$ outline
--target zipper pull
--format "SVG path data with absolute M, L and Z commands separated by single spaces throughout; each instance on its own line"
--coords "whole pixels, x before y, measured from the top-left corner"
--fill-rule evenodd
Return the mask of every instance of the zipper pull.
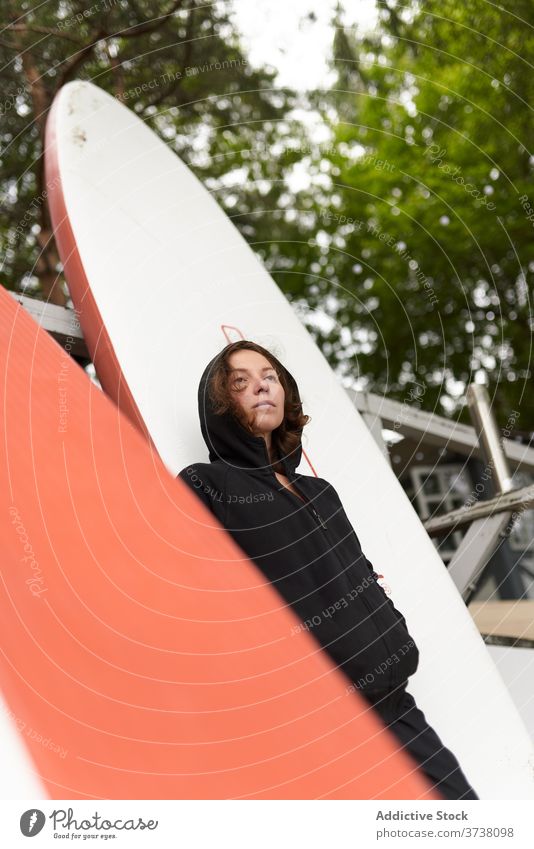
M 311 502 L 305 496 L 305 501 L 307 505 L 310 509 L 316 520 L 321 526 L 325 530 L 327 529 L 326 524 L 316 510 Z M 289 479 L 291 483 L 295 484 L 296 476 L 292 475 Z
M 318 513 L 312 505 L 312 511 L 317 520 L 320 524 L 322 528 L 326 529 L 326 525 L 322 518 Z

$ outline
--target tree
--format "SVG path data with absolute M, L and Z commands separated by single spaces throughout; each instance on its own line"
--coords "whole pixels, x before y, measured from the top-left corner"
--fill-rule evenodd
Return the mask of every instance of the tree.
M 284 179 L 299 151 L 282 160 L 272 153 L 276 145 L 285 150 L 284 138 L 291 134 L 285 116 L 299 102 L 293 91 L 276 89 L 274 69 L 253 70 L 243 52 L 226 4 L 197 4 L 192 0 L 168 0 L 157 7 L 145 0 L 99 0 L 91 6 L 77 0 L 41 3 L 4 1 L 0 53 L 3 69 L 3 99 L 0 105 L 1 128 L 2 201 L 0 215 L 0 243 L 3 260 L 2 283 L 8 288 L 33 287 L 39 297 L 64 305 L 66 292 L 47 208 L 43 150 L 46 119 L 55 95 L 64 84 L 75 78 L 90 80 L 117 97 L 136 112 L 186 160 L 226 207 L 247 239 L 262 244 L 269 239 L 273 223 L 284 214 L 279 201 L 287 203 L 289 190 Z
M 331 326 L 316 329 L 316 337 L 333 365 L 350 380 L 358 374 L 361 385 L 399 399 L 406 398 L 414 381 L 424 390 L 424 408 L 468 417 L 464 405 L 465 384 L 475 379 L 487 382 L 503 426 L 515 409 L 522 412 L 517 429 L 531 431 L 534 417 L 531 358 L 534 317 L 531 303 L 534 266 L 534 193 L 530 185 L 534 160 L 528 149 L 534 87 L 529 59 L 534 47 L 534 31 L 528 24 L 532 4 L 519 0 L 510 11 L 478 0 L 466 6 L 449 0 L 401 3 L 381 1 L 379 31 L 364 38 L 342 25 L 342 10 L 338 9 L 332 66 L 339 77 L 331 92 L 317 94 L 316 103 L 334 135 L 330 151 L 320 159 L 331 180 L 327 190 L 314 192 L 315 221 L 323 258 L 319 274 L 307 276 L 298 294 L 313 309 L 326 302 Z

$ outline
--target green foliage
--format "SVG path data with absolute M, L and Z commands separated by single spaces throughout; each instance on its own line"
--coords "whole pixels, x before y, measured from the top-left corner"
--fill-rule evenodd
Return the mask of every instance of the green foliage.
M 88 7 L 85 0 L 51 0 L 45 3 L 4 0 L 0 56 L 3 68 L 0 141 L 1 188 L 0 239 L 3 284 L 15 289 L 28 279 L 38 282 L 40 296 L 61 302 L 61 270 L 46 209 L 42 150 L 45 120 L 56 91 L 71 78 L 90 79 L 134 109 L 186 161 L 209 188 L 262 259 L 345 383 L 406 400 L 415 381 L 424 388 L 423 407 L 468 418 L 464 405 L 465 384 L 475 379 L 488 381 L 503 426 L 513 410 L 521 410 L 518 429 L 531 430 L 534 413 L 531 373 L 534 191 L 530 186 L 534 161 L 528 149 L 534 83 L 529 60 L 534 46 L 530 0 L 518 0 L 510 10 L 478 0 L 466 6 L 450 0 L 399 3 L 379 0 L 380 24 L 368 37 L 342 25 L 342 8 L 336 13 L 332 65 L 338 79 L 332 89 L 300 95 L 277 87 L 273 69 L 251 69 L 229 15 L 230 3 L 203 4 L 188 0 L 168 0 L 155 5 L 143 0 L 101 0 Z
M 533 10 L 529 0 L 520 0 L 509 11 L 481 1 L 465 5 L 449 0 L 428 0 L 422 3 L 381 3 L 381 32 L 362 39 L 349 29 L 337 29 L 333 61 L 339 82 L 330 93 L 317 96 L 317 103 L 334 132 L 333 153 L 328 156 L 332 187 L 329 195 L 316 196 L 317 227 L 324 230 L 328 286 L 336 289 L 339 303 L 331 309 L 335 330 L 317 334 L 331 360 L 348 375 L 361 373 L 370 389 L 403 399 L 413 381 L 425 384 L 424 407 L 442 413 L 460 410 L 464 402 L 464 384 L 475 379 L 488 381 L 503 426 L 512 410 L 521 409 L 520 429 L 531 430 L 534 417 L 531 356 L 533 322 L 534 222 L 533 159 L 528 149 L 534 87 L 530 58 L 534 51 L 534 30 L 525 24 Z
M 1 102 L 0 163 L 2 170 L 0 223 L 3 285 L 14 289 L 31 282 L 41 297 L 63 303 L 59 257 L 56 252 L 47 209 L 43 169 L 43 142 L 46 119 L 55 94 L 69 79 L 87 79 L 114 95 L 143 118 L 190 165 L 216 195 L 247 239 L 261 244 L 270 237 L 272 224 L 283 217 L 280 198 L 290 201 L 283 176 L 293 165 L 290 155 L 284 159 L 284 138 L 297 139 L 301 130 L 287 115 L 298 102 L 294 92 L 276 89 L 274 69 L 254 70 L 242 51 L 226 3 L 198 4 L 190 0 L 169 0 L 156 6 L 146 0 L 100 0 L 89 5 L 85 0 L 47 0 L 45 4 L 8 1 L 2 7 L 3 36 L 0 40 L 0 58 L 3 68 L 3 90 Z

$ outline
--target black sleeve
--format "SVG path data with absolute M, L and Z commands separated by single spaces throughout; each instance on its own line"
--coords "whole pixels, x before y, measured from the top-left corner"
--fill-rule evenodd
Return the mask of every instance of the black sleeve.
M 379 576 L 377 572 L 374 569 L 373 565 L 368 559 L 365 555 L 362 549 L 362 553 L 365 560 L 366 565 L 371 575 L 376 582 Z M 356 539 L 358 540 L 358 544 L 360 545 L 360 549 L 362 548 L 358 538 L 356 535 Z
M 363 552 L 361 544 L 355 532 L 354 532 L 359 546 L 362 551 L 363 556 L 367 567 L 374 581 L 378 582 L 379 575 L 374 568 L 373 564 L 368 559 Z M 390 601 L 389 597 L 385 592 L 381 586 L 377 583 L 387 599 Z
M 374 569 L 373 564 L 366 558 L 364 553 L 365 561 L 370 573 L 377 585 L 381 591 L 385 599 L 389 605 L 396 614 L 403 622 L 406 628 L 406 621 L 404 617 L 400 612 L 395 606 L 392 600 L 385 591 L 383 587 L 378 583 L 378 579 L 379 575 Z M 361 550 L 361 543 L 360 548 Z
M 402 613 L 396 608 L 392 599 L 385 591 L 383 587 L 377 582 L 378 574 L 374 570 L 372 565 L 370 561 L 366 558 L 366 562 L 371 573 L 374 579 L 382 593 L 385 599 L 392 610 L 401 621 L 406 629 L 407 631 L 407 625 L 406 620 Z
M 383 588 L 378 582 L 379 575 L 375 570 L 373 565 L 364 554 L 360 541 L 353 527 L 345 513 L 347 522 L 352 529 L 359 547 L 362 552 L 366 565 L 372 578 L 382 593 L 389 606 L 402 621 L 406 628 L 406 621 L 404 617 L 395 606 L 391 598 L 387 594 Z M 337 491 L 332 487 L 336 495 L 341 506 L 342 504 Z
M 333 484 L 328 484 L 336 498 L 343 512 L 346 521 L 348 525 L 352 530 L 356 539 L 357 543 L 364 558 L 367 567 L 373 579 L 376 581 L 378 577 L 378 575 L 374 569 L 372 563 L 366 558 L 364 553 L 359 539 L 345 511 L 338 493 L 336 489 L 331 485 Z

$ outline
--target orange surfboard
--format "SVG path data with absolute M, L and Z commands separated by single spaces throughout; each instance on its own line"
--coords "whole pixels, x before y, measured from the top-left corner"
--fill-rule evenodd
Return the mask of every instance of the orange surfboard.
M 182 482 L 173 478 L 145 438 L 53 339 L 0 287 L 1 496 L 0 685 L 4 702 L 20 722 L 19 733 L 45 789 L 51 798 L 202 799 L 442 799 L 402 749 L 307 632 L 294 630 L 298 620 L 269 583 Z

